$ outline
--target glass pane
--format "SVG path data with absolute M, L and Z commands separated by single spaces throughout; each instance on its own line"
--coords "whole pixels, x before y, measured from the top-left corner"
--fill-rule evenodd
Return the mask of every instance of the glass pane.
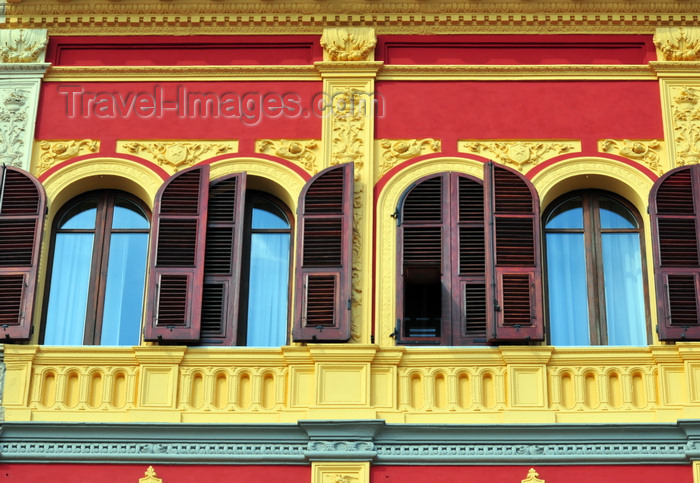
M 96 217 L 97 207 L 96 209 L 97 202 L 96 198 L 90 198 L 79 203 L 70 209 L 63 217 L 59 226 L 59 229 L 94 229 Z
M 583 218 L 582 197 L 576 197 L 565 201 L 558 205 L 551 213 L 546 223 L 546 229 L 583 229 Z
M 634 229 L 638 228 L 637 221 L 632 213 L 624 206 L 618 202 L 608 198 L 600 197 L 599 201 L 600 209 L 600 216 L 601 228 L 606 229 Z
M 94 235 L 90 233 L 59 233 L 56 237 L 54 257 L 50 287 L 44 343 L 48 345 L 82 345 L 83 341 Z
M 138 205 L 129 200 L 118 197 L 115 202 L 112 225 L 112 229 L 149 229 L 149 224 L 148 220 Z
M 289 270 L 290 242 L 290 235 L 285 233 L 253 233 L 251 237 L 251 250 L 248 311 L 247 326 L 247 346 L 276 347 L 285 345 L 287 337 Z
M 285 214 L 277 205 L 267 199 L 258 197 L 253 200 L 252 225 L 252 229 L 289 229 L 289 223 Z
M 647 345 L 647 340 L 645 328 L 646 324 L 639 237 L 638 233 L 603 233 L 602 238 L 604 279 L 607 323 L 608 327 L 608 345 Z
M 101 340 L 100 345 L 138 345 L 140 341 L 140 333 L 145 279 L 148 233 L 114 233 L 111 237 L 104 306 Z
M 586 254 L 584 248 L 584 235 L 580 233 L 551 233 L 546 235 L 550 336 L 552 345 L 570 346 L 575 345 L 589 345 L 590 341 L 586 263 Z

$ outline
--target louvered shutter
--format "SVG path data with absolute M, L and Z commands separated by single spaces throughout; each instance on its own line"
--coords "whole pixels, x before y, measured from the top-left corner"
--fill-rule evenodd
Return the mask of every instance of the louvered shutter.
M 199 340 L 200 332 L 204 267 L 204 253 L 207 217 L 207 206 L 209 186 L 209 165 L 183 170 L 174 175 L 164 184 L 156 195 L 150 254 L 149 299 L 147 307 L 145 339 L 182 342 Z
M 314 342 L 329 341 L 348 341 L 350 336 L 352 248 L 353 162 L 326 169 L 314 176 L 303 189 L 299 200 L 297 268 L 295 303 L 295 321 L 293 331 L 293 340 Z
M 34 177 L 20 169 L 0 164 L 0 329 L 0 340 L 10 341 L 30 339 L 38 268 L 46 200 L 44 189 Z
M 650 206 L 654 247 L 654 257 L 658 312 L 658 334 L 660 340 L 700 340 L 700 311 L 697 303 L 700 298 L 700 266 L 698 244 L 699 234 L 698 209 L 700 198 L 700 165 L 675 169 L 661 177 L 656 183 L 650 194 Z
M 539 226 L 539 200 L 533 187 L 522 175 L 508 168 L 490 162 L 485 165 L 485 219 L 489 226 L 486 232 L 486 244 L 488 253 L 487 270 L 490 277 L 486 287 L 488 319 L 489 324 L 488 333 L 491 341 L 543 340 L 542 303 Z
M 487 320 L 486 293 L 486 263 L 484 221 L 484 194 L 483 185 L 474 179 L 463 176 L 458 176 L 453 179 L 452 188 L 456 195 L 456 202 L 452 204 L 458 208 L 453 210 L 451 226 L 457 228 L 453 233 L 452 247 L 458 260 L 453 270 L 455 279 L 452 284 L 453 298 L 458 302 L 454 306 L 457 310 L 452 314 L 453 325 L 453 346 L 486 342 Z
M 246 173 L 239 173 L 225 177 L 211 184 L 209 194 L 202 313 L 200 343 L 208 345 L 236 345 L 239 292 L 245 192 L 246 188 Z
M 449 257 L 443 256 L 443 249 L 449 253 L 449 227 L 445 225 L 445 220 L 450 215 L 446 208 L 449 204 L 449 174 L 443 174 L 421 179 L 408 189 L 399 203 L 398 258 L 399 262 L 397 304 L 398 328 L 396 334 L 396 343 L 450 343 L 450 328 L 446 325 L 445 314 L 450 311 L 448 287 L 450 280 L 442 280 L 442 274 L 450 274 Z M 429 298 L 432 304 L 425 304 Z

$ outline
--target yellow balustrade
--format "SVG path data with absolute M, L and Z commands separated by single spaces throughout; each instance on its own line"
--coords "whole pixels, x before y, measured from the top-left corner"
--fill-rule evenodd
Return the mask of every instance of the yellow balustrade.
M 392 423 L 501 423 L 674 422 L 678 419 L 700 417 L 700 344 L 683 343 L 635 348 L 596 347 L 580 348 L 554 348 L 549 346 L 478 348 L 379 347 L 371 345 L 329 345 L 293 346 L 271 349 L 235 348 L 198 348 L 149 346 L 120 348 L 98 347 L 69 348 L 8 345 L 4 347 L 6 370 L 3 403 L 7 420 L 82 421 L 247 422 L 293 422 L 299 419 L 354 418 L 380 418 Z

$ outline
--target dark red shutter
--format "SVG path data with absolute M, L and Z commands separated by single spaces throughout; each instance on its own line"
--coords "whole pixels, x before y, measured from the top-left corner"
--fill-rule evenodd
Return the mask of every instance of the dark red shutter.
M 209 165 L 183 170 L 174 175 L 164 184 L 156 195 L 150 254 L 149 299 L 147 307 L 145 339 L 182 342 L 199 340 L 203 289 L 204 260 L 209 184 Z
M 650 207 L 654 245 L 654 258 L 658 313 L 658 334 L 660 340 L 700 340 L 700 311 L 698 305 L 700 294 L 700 265 L 698 245 L 700 224 L 698 218 L 698 209 L 700 198 L 700 166 L 695 165 L 691 167 L 683 167 L 668 172 L 657 181 L 650 195 Z
M 537 194 L 529 181 L 516 171 L 490 162 L 485 165 L 485 220 L 489 227 L 486 233 L 488 282 L 486 287 L 488 320 L 489 324 L 488 333 L 491 341 L 509 341 L 542 340 L 544 334 L 542 320 L 542 289 L 541 284 L 539 202 Z
M 314 176 L 303 189 L 299 199 L 297 268 L 295 306 L 295 320 L 292 337 L 297 341 L 348 341 L 350 336 L 352 254 L 353 190 L 353 162 L 326 169 Z
M 46 200 L 44 189 L 34 177 L 20 169 L 0 165 L 0 341 L 25 340 L 30 339 L 40 251 Z
M 450 276 L 449 257 L 442 252 L 449 254 L 449 228 L 444 221 L 449 218 L 449 175 L 446 173 L 421 179 L 408 189 L 399 203 L 398 231 L 397 316 L 399 322 L 396 334 L 396 343 L 451 344 L 449 321 L 449 290 Z M 448 276 L 443 280 L 443 273 Z
M 453 177 L 452 188 L 454 201 L 451 205 L 459 208 L 452 212 L 453 239 L 452 244 L 454 253 L 453 258 L 458 257 L 458 263 L 454 263 L 453 299 L 456 301 L 452 315 L 453 325 L 452 345 L 471 345 L 486 342 L 487 322 L 485 230 L 484 229 L 484 191 L 482 183 L 474 179 L 462 175 Z
M 238 314 L 244 208 L 246 185 L 246 173 L 237 173 L 218 180 L 211 184 L 209 194 L 202 313 L 200 343 L 208 345 L 236 345 Z

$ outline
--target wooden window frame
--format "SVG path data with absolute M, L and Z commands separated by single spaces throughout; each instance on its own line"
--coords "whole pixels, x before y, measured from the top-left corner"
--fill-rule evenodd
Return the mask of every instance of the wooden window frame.
M 59 233 L 90 233 L 94 234 L 88 289 L 83 345 L 100 345 L 101 338 L 109 256 L 111 237 L 112 233 L 145 233 L 150 235 L 151 214 L 144 202 L 129 193 L 118 190 L 107 189 L 85 193 L 74 198 L 64 205 L 55 217 L 51 233 L 51 237 L 47 275 L 47 288 L 44 292 L 44 309 L 42 319 L 40 339 L 43 343 L 48 313 L 48 305 L 52 280 L 56 238 Z M 120 197 L 128 200 L 140 208 L 149 223 L 149 229 L 112 229 L 112 223 L 115 203 Z M 94 229 L 61 229 L 59 225 L 66 214 L 75 206 L 90 199 L 97 199 Z
M 586 275 L 588 318 L 590 345 L 608 345 L 608 332 L 605 299 L 605 290 L 602 253 L 602 233 L 635 233 L 639 236 L 643 294 L 644 299 L 645 329 L 648 344 L 651 339 L 649 297 L 643 218 L 632 204 L 620 196 L 608 191 L 596 189 L 573 191 L 559 197 L 551 203 L 544 213 L 542 227 L 543 235 L 544 254 L 547 250 L 546 241 L 547 233 L 579 233 L 584 235 L 584 252 L 592 255 L 586 257 Z M 546 229 L 546 221 L 553 211 L 562 203 L 578 197 L 582 197 L 582 207 L 583 227 L 579 229 Z M 637 222 L 639 228 L 633 229 L 602 229 L 600 222 L 600 197 L 611 199 L 620 204 L 630 212 Z M 549 308 L 549 291 L 545 289 L 546 304 Z M 548 282 L 546 271 L 547 256 L 544 260 L 545 268 L 545 287 Z M 547 340 L 551 340 L 550 327 L 547 323 Z

